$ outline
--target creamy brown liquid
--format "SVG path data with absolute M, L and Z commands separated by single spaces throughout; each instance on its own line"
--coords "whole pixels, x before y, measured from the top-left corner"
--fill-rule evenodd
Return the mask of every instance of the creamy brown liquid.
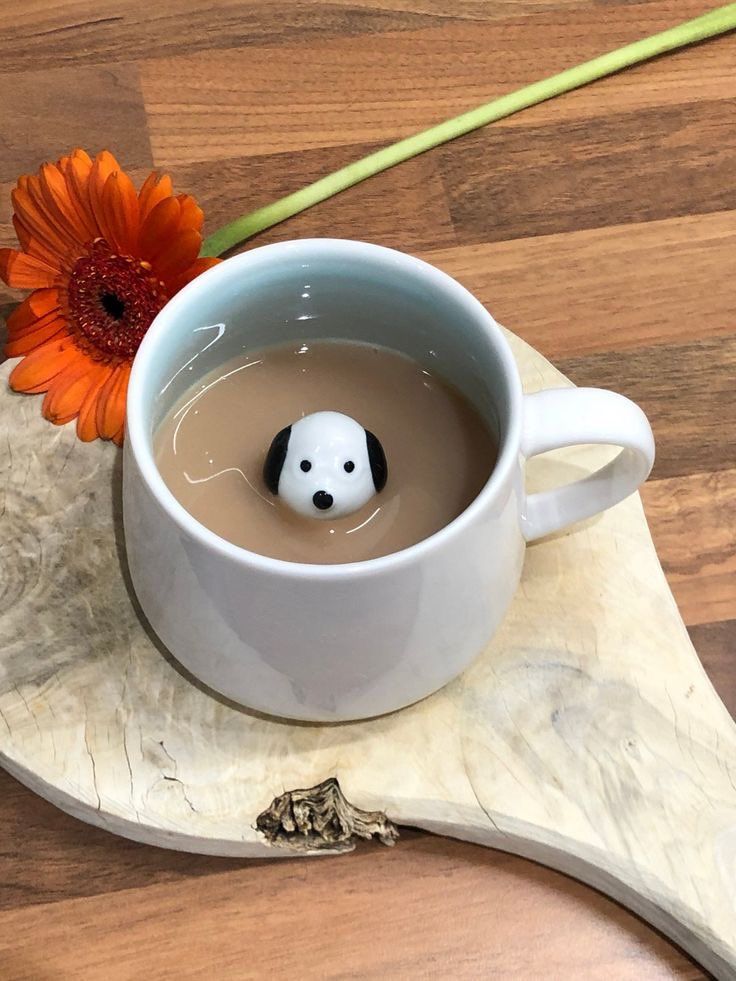
M 364 560 L 391 553 L 421 541 L 448 524 L 473 501 L 489 477 L 497 455 L 497 442 L 476 410 L 462 394 L 404 355 L 370 345 L 333 341 L 269 348 L 230 360 L 189 390 L 162 422 L 155 436 L 156 461 L 167 486 L 191 515 L 221 537 L 262 555 L 305 563 L 340 563 Z M 280 429 L 319 409 L 347 413 L 381 440 L 389 470 L 386 487 L 356 513 L 339 519 L 320 520 L 298 516 L 266 489 L 261 471 L 272 438 Z

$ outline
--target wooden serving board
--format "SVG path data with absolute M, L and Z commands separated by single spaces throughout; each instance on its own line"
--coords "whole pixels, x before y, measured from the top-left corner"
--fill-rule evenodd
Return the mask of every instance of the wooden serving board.
M 58 430 L 40 419 L 38 400 L 7 392 L 8 364 L 0 368 L 0 496 L 0 763 L 32 790 L 85 821 L 141 841 L 182 850 L 262 858 L 348 849 L 357 834 L 392 842 L 396 825 L 411 825 L 527 856 L 588 882 L 636 911 L 681 945 L 719 978 L 736 978 L 736 727 L 708 681 L 683 625 L 656 556 L 638 495 L 569 532 L 529 547 L 521 589 L 498 636 L 467 674 L 434 696 L 396 714 L 367 722 L 324 726 L 286 723 L 240 709 L 187 678 L 141 620 L 128 586 L 120 517 L 120 455 L 112 445 L 77 443 L 72 425 Z M 528 482 L 533 489 L 566 481 L 606 461 L 609 449 L 581 446 L 532 460 Z M 533 349 L 509 334 L 527 390 L 570 383 Z

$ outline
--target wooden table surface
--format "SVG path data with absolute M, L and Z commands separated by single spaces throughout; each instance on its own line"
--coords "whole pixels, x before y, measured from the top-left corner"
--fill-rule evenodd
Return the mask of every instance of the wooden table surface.
M 499 320 L 533 344 L 579 384 L 613 387 L 638 400 L 650 415 L 658 445 L 657 464 L 643 495 L 659 554 L 687 625 L 714 684 L 733 713 L 736 703 L 736 35 L 656 61 L 472 134 L 374 179 L 259 237 L 257 244 L 312 234 L 359 238 L 413 252 L 437 264 L 473 290 Z M 141 0 L 27 0 L 0 9 L 0 241 L 12 245 L 9 193 L 17 175 L 80 144 L 93 152 L 108 146 L 138 179 L 154 165 L 173 173 L 177 190 L 193 192 L 205 209 L 208 229 L 298 187 L 371 149 L 588 57 L 708 10 L 708 0 L 331 0 L 324 2 Z M 394 850 L 367 845 L 345 858 L 263 864 L 165 852 L 112 837 L 56 811 L 0 771 L 0 939 L 15 938 L 14 953 L 0 964 L 1 978 L 401 978 L 702 978 L 701 970 L 640 920 L 588 888 L 519 858 L 407 830 Z M 5 289 L 0 295 L 4 314 L 19 295 Z

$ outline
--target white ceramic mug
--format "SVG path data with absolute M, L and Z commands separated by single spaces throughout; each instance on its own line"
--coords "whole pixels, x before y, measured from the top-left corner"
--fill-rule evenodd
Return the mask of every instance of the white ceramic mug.
M 519 582 L 526 543 L 612 506 L 644 482 L 655 458 L 651 429 L 643 412 L 623 396 L 603 390 L 567 388 L 523 396 L 517 367 L 503 333 L 483 306 L 450 276 L 411 256 L 366 243 L 318 238 L 261 247 L 229 259 L 192 282 L 164 308 L 145 337 L 135 360 L 129 384 L 124 469 L 124 522 L 129 571 L 143 611 L 166 646 L 194 676 L 235 701 L 262 712 L 301 720 L 332 721 L 369 717 L 400 708 L 434 692 L 465 669 L 489 641 L 505 613 Z M 356 339 L 393 348 L 439 370 L 468 396 L 500 438 L 499 459 L 485 487 L 465 511 L 433 536 L 395 554 L 344 565 L 297 564 L 257 555 L 225 541 L 196 521 L 171 494 L 157 469 L 151 442 L 156 426 L 180 395 L 202 376 L 237 353 L 279 343 L 323 338 Z M 524 460 L 545 450 L 580 443 L 618 444 L 623 451 L 605 468 L 570 485 L 527 496 L 524 490 Z M 247 426 L 247 420 L 223 420 L 223 424 Z

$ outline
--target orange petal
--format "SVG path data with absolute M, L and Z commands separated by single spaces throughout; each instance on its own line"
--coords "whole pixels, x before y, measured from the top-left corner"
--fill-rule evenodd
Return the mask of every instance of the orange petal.
M 93 162 L 92 159 L 86 151 L 82 148 L 77 147 L 73 150 L 69 159 L 72 161 L 76 160 L 82 162 L 87 166 L 88 170 L 91 168 Z
M 46 391 L 52 379 L 62 370 L 82 355 L 71 337 L 67 337 L 48 342 L 35 350 L 21 361 L 12 371 L 9 380 L 10 387 L 15 391 L 30 392 Z
M 167 175 L 160 175 L 157 171 L 153 171 L 145 181 L 139 193 L 140 219 L 142 224 L 153 209 L 161 200 L 173 196 L 173 189 L 171 178 Z
M 12 216 L 12 223 L 22 251 L 28 252 L 32 240 L 32 236 L 28 228 L 18 216 L 16 212 Z M 40 254 L 38 258 L 44 258 Z
M 56 223 L 66 228 L 78 245 L 83 246 L 89 239 L 89 232 L 70 195 L 64 173 L 57 166 L 46 164 L 41 167 L 39 177 L 41 189 L 49 211 L 56 217 Z
M 66 424 L 78 415 L 90 385 L 90 370 L 95 363 L 90 359 L 82 356 L 55 377 L 42 403 L 42 413 L 46 419 L 58 425 Z
M 176 234 L 178 228 L 181 211 L 180 203 L 174 198 L 169 197 L 162 200 L 154 207 L 142 225 L 139 238 L 139 252 L 142 258 L 152 261 L 162 250 L 166 249 Z
M 77 435 L 83 442 L 89 442 L 99 437 L 96 420 L 96 416 L 99 397 L 101 390 L 112 374 L 114 369 L 110 365 L 99 364 L 92 377 L 90 386 L 80 408 L 77 423 Z
M 9 320 L 8 323 L 8 334 L 10 340 L 15 340 L 24 337 L 40 328 L 42 328 L 59 318 L 64 319 L 60 310 L 53 310 L 41 317 L 35 318 L 20 326 L 15 322 L 11 328 Z
M 108 241 L 111 246 L 124 254 L 132 254 L 135 250 L 138 235 L 139 207 L 136 191 L 128 175 L 121 171 L 111 174 L 106 181 L 103 191 L 103 206 L 106 224 L 109 234 Z
M 99 434 L 102 438 L 111 439 L 116 435 L 124 424 L 127 389 L 130 368 L 129 364 L 121 364 L 113 373 L 104 385 L 99 395 L 96 416 L 96 423 Z
M 103 201 L 103 193 L 105 184 L 111 173 L 118 172 L 120 168 L 115 158 L 109 151 L 106 150 L 97 155 L 90 171 L 87 188 L 90 209 L 95 219 L 100 235 L 107 239 L 109 233 L 106 222 Z
M 204 214 L 201 208 L 197 204 L 193 197 L 185 194 L 176 195 L 181 207 L 180 229 L 191 228 L 197 231 L 201 231 L 204 221 Z
M 191 266 L 177 277 L 171 279 L 168 285 L 172 296 L 190 282 L 202 273 L 220 263 L 222 259 L 215 257 L 202 257 L 196 259 Z
M 65 318 L 58 316 L 51 315 L 38 322 L 39 326 L 33 330 L 27 330 L 16 336 L 11 336 L 5 346 L 5 355 L 10 358 L 29 354 L 42 345 L 53 339 L 61 339 L 60 335 L 67 336 L 69 332 Z
M 59 308 L 59 293 L 57 289 L 52 288 L 36 289 L 8 316 L 6 323 L 10 333 L 23 330 L 36 324 L 39 319 L 53 312 L 57 312 Z
M 120 429 L 112 438 L 113 442 L 118 446 L 122 446 L 124 439 L 125 427 L 124 423 Z
M 21 180 L 18 181 L 18 190 L 25 192 L 34 207 L 38 222 L 39 216 L 43 216 L 43 225 L 31 225 L 35 237 L 42 237 L 56 250 L 63 252 L 68 249 L 78 247 L 75 235 L 69 227 L 67 222 L 57 216 L 45 197 L 40 177 L 35 175 L 26 175 L 25 180 L 21 186 Z
M 50 287 L 54 285 L 59 275 L 59 270 L 51 267 L 46 263 L 25 253 L 10 249 L 0 249 L 0 277 L 8 286 L 24 289 L 33 289 L 37 287 Z
M 71 269 L 71 261 L 74 257 L 69 254 L 66 247 L 63 251 L 52 250 L 33 234 L 18 215 L 14 213 L 12 220 L 17 236 L 23 251 L 45 263 L 49 266 L 60 270 L 64 268 Z
M 89 177 L 92 167 L 92 162 L 86 152 L 80 149 L 75 149 L 71 155 L 67 164 L 65 174 L 69 196 L 87 232 L 87 240 L 95 239 L 100 233 L 90 205 L 88 190 Z
M 61 233 L 49 222 L 45 210 L 45 205 L 36 198 L 40 195 L 40 188 L 32 184 L 29 177 L 21 177 L 18 182 L 18 186 L 11 191 L 11 198 L 15 214 L 21 220 L 32 236 L 42 242 L 52 253 L 60 255 L 65 253 L 74 243 Z
M 155 262 L 155 271 L 158 276 L 165 281 L 171 278 L 175 278 L 191 266 L 198 256 L 202 241 L 200 233 L 190 229 L 179 233 L 163 252 L 158 256 Z
M 38 173 L 26 175 L 26 181 L 25 188 L 30 195 L 39 211 L 44 215 L 49 226 L 63 241 L 74 242 L 74 236 L 69 224 L 51 205 L 44 191 L 42 172 L 44 166 L 56 170 L 55 165 L 46 163 L 40 167 Z

